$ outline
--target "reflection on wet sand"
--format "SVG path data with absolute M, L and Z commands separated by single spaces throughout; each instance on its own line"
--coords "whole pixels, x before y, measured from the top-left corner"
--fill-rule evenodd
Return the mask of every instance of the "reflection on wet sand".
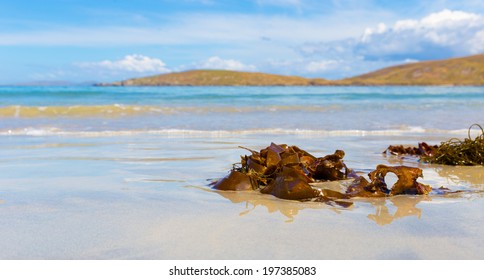
M 431 201 L 431 198 L 428 196 L 394 196 L 396 197 L 385 198 L 381 198 L 367 199 L 363 202 L 367 202 L 375 208 L 375 214 L 369 214 L 367 217 L 381 226 L 387 225 L 392 223 L 396 219 L 413 216 L 420 218 L 422 214 L 422 210 L 416 207 L 419 202 L 424 201 Z M 393 205 L 396 209 L 393 214 L 391 212 L 388 206 Z
M 285 222 L 290 222 L 294 221 L 296 215 L 301 211 L 305 209 L 325 209 L 333 211 L 339 214 L 345 211 L 351 211 L 352 207 L 344 209 L 320 203 L 306 202 L 289 201 L 277 199 L 251 191 L 216 191 L 216 193 L 236 204 L 242 203 L 246 203 L 246 209 L 239 214 L 243 216 L 255 210 L 258 205 L 267 208 L 269 213 L 274 213 L 279 212 L 288 218 Z M 382 226 L 392 223 L 396 219 L 412 216 L 420 218 L 422 214 L 422 210 L 416 207 L 419 202 L 424 201 L 431 201 L 430 196 L 397 196 L 388 198 L 380 198 L 358 199 L 354 202 L 359 202 L 365 205 L 369 205 L 376 209 L 375 214 L 369 214 L 368 218 L 373 221 Z M 396 208 L 395 212 L 392 214 L 389 208 L 389 204 Z
M 265 207 L 269 213 L 280 213 L 289 219 L 284 222 L 290 223 L 294 221 L 299 212 L 305 209 L 323 209 L 330 210 L 339 214 L 344 213 L 344 211 L 352 211 L 355 207 L 345 208 L 340 208 L 316 202 L 303 202 L 283 200 L 251 191 L 212 191 L 236 204 L 245 203 L 245 210 L 239 213 L 240 217 L 246 215 L 253 211 L 259 206 Z M 421 202 L 428 202 L 432 201 L 432 196 L 426 195 L 411 195 L 401 195 L 385 198 L 360 198 L 354 199 L 355 205 L 370 206 L 375 209 L 375 213 L 367 215 L 368 219 L 381 226 L 388 225 L 398 219 L 408 217 L 416 217 L 420 219 L 422 215 L 422 210 L 416 206 Z M 459 198 L 463 198 L 465 194 L 469 194 L 474 197 L 482 197 L 484 193 L 466 192 L 445 194 L 446 197 Z
M 434 169 L 440 176 L 446 178 L 451 182 L 456 185 L 460 185 L 464 183 L 470 184 L 472 187 L 477 188 L 484 189 L 484 166 L 445 166 L 436 166 Z
M 243 216 L 248 214 L 257 208 L 258 206 L 265 207 L 269 213 L 275 213 L 279 212 L 289 219 L 284 222 L 290 223 L 294 221 L 296 215 L 301 211 L 305 209 L 328 209 L 338 213 L 347 209 L 342 209 L 327 205 L 323 203 L 304 202 L 283 200 L 270 196 L 251 191 L 213 191 L 235 204 L 246 203 L 245 210 L 238 215 Z

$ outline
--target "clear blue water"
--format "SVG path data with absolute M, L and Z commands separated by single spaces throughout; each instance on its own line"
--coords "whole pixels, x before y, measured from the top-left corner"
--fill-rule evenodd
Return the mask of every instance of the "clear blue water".
M 289 131 L 299 130 L 310 131 L 447 131 L 467 129 L 473 123 L 484 124 L 484 87 L 0 87 L 0 131 L 19 131 L 27 129 L 66 131 L 138 131 L 142 130 L 161 131 L 175 130 L 192 131 L 229 131 L 276 130 Z

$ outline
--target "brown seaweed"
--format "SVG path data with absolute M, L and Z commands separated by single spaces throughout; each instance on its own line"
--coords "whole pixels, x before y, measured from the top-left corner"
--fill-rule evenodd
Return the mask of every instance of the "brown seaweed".
M 453 138 L 443 142 L 439 145 L 431 146 L 424 142 L 418 144 L 418 147 L 390 146 L 383 152 L 395 155 L 408 155 L 420 157 L 424 162 L 448 165 L 463 165 L 467 166 L 478 165 L 484 165 L 484 130 L 482 126 L 478 124 L 474 124 L 468 128 L 468 137 L 463 140 Z M 475 126 L 480 130 L 480 134 L 473 139 L 471 136 L 471 129 Z
M 309 183 L 315 180 L 322 180 L 329 181 L 346 179 L 351 170 L 347 168 L 343 161 L 344 153 L 343 151 L 338 150 L 333 154 L 318 158 L 303 150 L 296 146 L 289 146 L 284 144 L 280 145 L 272 143 L 269 147 L 265 148 L 258 152 L 245 148 L 252 153 L 250 156 L 243 156 L 241 162 L 241 166 L 238 170 L 245 173 L 255 174 L 256 177 L 259 177 L 259 182 L 263 187 L 268 185 L 285 167 L 291 167 L 306 175 Z
M 351 185 L 347 188 L 346 194 L 351 197 L 384 197 L 388 195 L 390 191 L 389 191 L 385 182 L 380 180 L 377 180 L 370 183 L 366 178 L 361 176 L 355 179 Z
M 305 201 L 310 200 L 345 207 L 351 206 L 352 202 L 347 200 L 353 197 L 383 197 L 404 194 L 427 194 L 431 191 L 431 187 L 417 182 L 418 177 L 422 177 L 422 169 L 404 166 L 393 166 L 378 165 L 376 169 L 368 174 L 370 181 L 361 176 L 357 176 L 343 161 L 345 154 L 343 150 L 337 150 L 332 154 L 317 158 L 296 146 L 272 144 L 258 152 L 246 148 L 252 155 L 242 155 L 240 164 L 235 164 L 229 175 L 215 183 L 212 188 L 219 190 L 246 191 L 257 190 L 265 194 L 270 194 L 282 199 Z M 349 178 L 356 178 L 344 193 L 328 189 L 317 189 L 310 184 L 316 182 L 345 180 Z M 384 179 L 388 172 L 394 173 L 398 178 L 397 182 L 389 189 Z
M 289 167 L 283 167 L 281 172 L 277 173 L 274 180 L 272 180 L 270 184 L 261 190 L 262 193 L 271 194 L 279 198 L 285 199 L 296 200 L 302 200 L 314 198 L 321 196 L 320 192 L 314 189 L 309 185 L 308 180 L 309 178 L 297 170 L 293 168 Z
M 473 124 L 468 130 L 468 137 L 463 140 L 455 139 L 455 138 L 441 143 L 437 151 L 434 155 L 424 157 L 423 159 L 429 163 L 433 163 L 449 165 L 464 165 L 468 166 L 477 165 L 484 165 L 484 128 L 478 124 Z M 474 139 L 471 138 L 471 129 L 476 125 L 480 130 L 480 134 Z
M 234 191 L 251 190 L 255 189 L 256 187 L 254 180 L 248 175 L 238 171 L 232 170 L 229 175 L 220 180 L 211 187 L 218 190 L 230 190 Z
M 296 146 L 289 146 L 284 144 L 280 145 L 272 143 L 269 147 L 262 149 L 259 153 L 252 151 L 252 155 L 241 161 L 241 169 L 250 172 L 254 173 L 258 176 L 267 179 L 259 181 L 263 186 L 267 186 L 280 174 L 288 173 L 284 168 L 290 167 L 296 171 L 298 175 L 303 176 L 305 181 L 308 183 L 314 182 L 316 180 L 339 180 L 346 179 L 349 171 L 343 161 L 344 151 L 337 151 L 333 154 L 321 158 L 317 158 Z
M 342 180 L 347 178 L 349 173 L 348 169 L 342 160 L 345 154 L 343 150 L 337 150 L 334 154 L 319 158 L 313 161 L 308 167 L 308 168 L 311 173 L 313 178 L 317 180 L 333 181 L 338 180 Z M 344 172 L 341 171 L 344 170 Z
M 430 145 L 425 142 L 420 142 L 419 144 L 418 142 L 418 147 L 406 147 L 402 145 L 394 146 L 395 145 L 391 145 L 382 153 L 389 153 L 395 155 L 402 155 L 423 156 L 431 156 L 435 155 L 440 146 L 436 145 Z
M 410 194 L 411 195 L 421 195 L 428 194 L 432 189 L 430 186 L 417 182 L 418 177 L 423 177 L 422 173 L 422 169 L 418 168 L 403 166 L 394 166 L 378 165 L 376 169 L 368 174 L 371 182 L 368 182 L 363 176 L 356 180 L 348 187 L 347 194 L 351 196 L 374 197 L 382 197 L 390 195 Z M 389 172 L 394 173 L 398 179 L 396 183 L 389 189 L 385 181 L 385 177 Z
M 345 207 L 351 206 L 351 202 L 339 201 L 347 196 L 344 194 L 338 194 L 326 192 L 313 188 L 310 184 L 316 181 L 330 181 L 346 179 L 352 171 L 346 167 L 343 161 L 344 152 L 339 150 L 334 153 L 324 157 L 318 158 L 303 150 L 296 146 L 289 146 L 285 144 L 279 145 L 271 142 L 271 145 L 263 149 L 259 152 L 249 149 L 243 148 L 251 152 L 251 155 L 241 156 L 241 160 L 240 164 L 236 164 L 229 175 L 214 184 L 213 188 L 219 190 L 258 190 L 262 193 L 274 195 L 279 198 L 291 200 L 309 200 L 325 202 L 336 201 L 335 204 Z

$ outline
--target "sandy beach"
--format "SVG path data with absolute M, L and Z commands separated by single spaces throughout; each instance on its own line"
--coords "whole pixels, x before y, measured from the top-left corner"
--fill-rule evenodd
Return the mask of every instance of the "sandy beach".
M 358 136 L 314 136 L 278 134 L 259 134 L 243 135 L 236 133 L 222 137 L 185 135 L 174 136 L 150 135 L 90 137 L 86 136 L 1 136 L 2 157 L 0 167 L 1 178 L 0 255 L 1 259 L 482 259 L 483 211 L 484 167 L 453 167 L 421 164 L 414 160 L 381 155 L 388 144 L 413 142 L 418 139 L 430 141 L 443 140 L 444 135 Z M 424 169 L 423 183 L 467 191 L 456 195 L 401 196 L 376 199 L 354 199 L 354 206 L 347 209 L 311 202 L 288 201 L 255 192 L 225 192 L 212 190 L 208 185 L 210 179 L 223 177 L 245 151 L 237 146 L 261 149 L 271 141 L 298 145 L 317 155 L 332 153 L 337 148 L 345 149 L 347 166 L 363 172 L 379 164 L 418 166 Z M 342 188 L 346 182 L 332 182 L 323 187 Z

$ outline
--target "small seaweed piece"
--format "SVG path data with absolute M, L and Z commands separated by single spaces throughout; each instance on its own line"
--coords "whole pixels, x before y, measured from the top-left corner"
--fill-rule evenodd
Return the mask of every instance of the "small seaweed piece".
M 389 191 L 385 182 L 379 178 L 375 180 L 370 183 L 367 179 L 362 176 L 360 176 L 353 181 L 351 185 L 347 189 L 346 194 L 350 197 L 384 197 L 388 195 L 390 191 Z
M 232 170 L 229 175 L 218 181 L 213 184 L 212 188 L 219 190 L 228 190 L 237 191 L 248 190 L 252 190 L 256 188 L 256 184 L 251 176 L 235 170 Z
M 335 153 L 321 158 L 318 158 L 309 165 L 308 169 L 311 173 L 312 177 L 317 180 L 331 181 L 347 179 L 349 171 L 348 169 L 342 160 L 345 154 L 343 150 L 336 150 Z M 344 168 L 344 172 L 342 171 Z
M 301 200 L 315 198 L 321 195 L 319 192 L 311 187 L 308 183 L 308 178 L 303 174 L 302 174 L 295 169 L 290 167 L 283 167 L 281 172 L 278 172 L 275 178 L 268 186 L 261 190 L 261 192 L 267 194 L 271 194 L 279 198 L 293 200 Z
M 423 177 L 422 169 L 418 168 L 403 166 L 396 166 L 394 167 L 382 165 L 378 165 L 376 170 L 370 172 L 369 176 L 372 182 L 376 180 L 382 180 L 384 183 L 384 178 L 388 172 L 394 173 L 398 178 L 397 182 L 391 187 L 390 195 L 409 194 L 428 194 L 432 190 L 430 186 L 419 183 L 417 180 L 419 177 Z
M 418 168 L 403 166 L 394 166 L 378 165 L 375 170 L 367 174 L 372 182 L 368 182 L 363 176 L 357 179 L 348 187 L 347 194 L 354 197 L 382 197 L 390 195 L 390 196 L 402 194 L 420 195 L 429 193 L 432 189 L 430 186 L 417 182 L 418 177 L 423 177 L 422 173 L 422 169 Z M 388 172 L 394 173 L 398 179 L 396 183 L 389 190 L 384 178 Z
M 478 124 L 472 124 L 468 130 L 468 137 L 463 140 L 453 138 L 447 141 L 441 143 L 435 154 L 423 157 L 424 160 L 430 163 L 433 163 L 449 165 L 484 165 L 484 130 L 482 126 Z M 477 126 L 480 130 L 480 134 L 474 139 L 471 138 L 471 131 L 474 126 Z
M 396 146 L 392 145 L 391 145 L 382 153 L 389 153 L 395 155 L 402 155 L 423 156 L 431 156 L 435 154 L 439 147 L 438 145 L 430 145 L 425 142 L 420 142 L 419 144 L 418 142 L 418 147 L 408 147 L 401 145 Z

